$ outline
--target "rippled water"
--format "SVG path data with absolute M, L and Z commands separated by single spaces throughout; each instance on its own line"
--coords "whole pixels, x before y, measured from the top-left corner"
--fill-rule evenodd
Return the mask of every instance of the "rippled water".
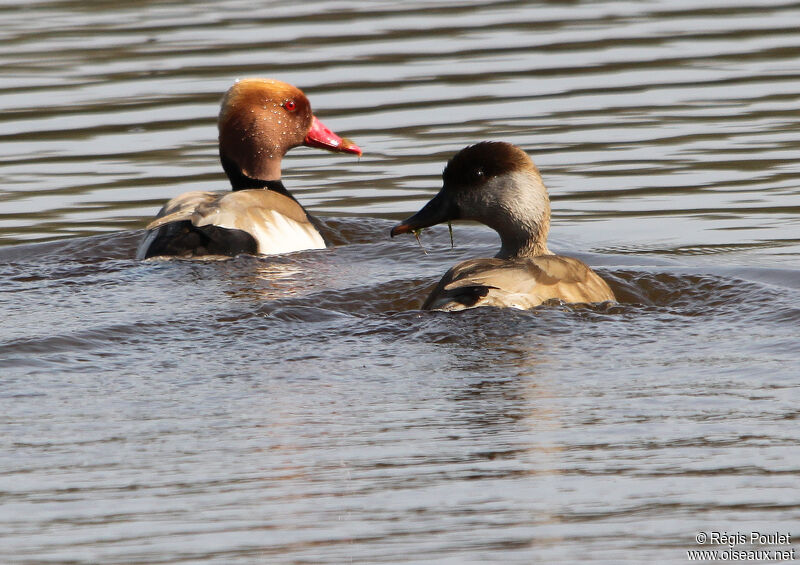
M 254 3 L 228 0 L 216 2 L 0 2 L 0 374 L 0 563 L 685 563 L 698 531 L 779 531 L 800 538 L 798 339 L 800 284 L 799 189 L 800 4 L 785 2 L 596 2 Z M 323 223 L 337 247 L 276 257 L 240 257 L 226 262 L 134 261 L 141 230 L 165 200 L 185 191 L 226 186 L 217 158 L 215 120 L 220 94 L 239 76 L 277 77 L 303 87 L 321 119 L 366 150 L 361 159 L 297 148 L 284 161 L 284 182 Z M 424 254 L 412 237 L 389 240 L 389 228 L 436 193 L 443 164 L 461 146 L 484 139 L 501 139 L 525 147 L 539 165 L 554 201 L 551 249 L 588 261 L 610 282 L 621 303 L 603 307 L 544 307 L 528 312 L 482 309 L 455 314 L 418 312 L 427 288 L 460 259 L 495 253 L 496 234 L 474 225 L 456 225 L 453 250 L 445 226 L 423 233 Z

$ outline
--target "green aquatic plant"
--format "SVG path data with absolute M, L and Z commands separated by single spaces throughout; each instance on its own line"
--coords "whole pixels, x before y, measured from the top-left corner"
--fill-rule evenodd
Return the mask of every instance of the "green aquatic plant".
M 450 239 L 451 245 L 451 250 L 454 249 L 454 245 L 453 232 L 452 224 L 449 220 L 448 222 L 448 226 Z
M 425 228 L 419 228 L 412 230 L 412 232 L 416 239 L 420 247 L 427 256 L 428 253 L 424 247 L 421 242 L 420 235 Z M 452 223 L 448 222 L 449 233 L 451 246 L 451 249 L 454 249 L 454 241 Z
M 413 229 L 412 231 L 419 245 L 423 252 L 427 255 L 428 253 L 423 246 L 420 239 L 420 234 L 422 233 L 423 229 L 424 228 Z

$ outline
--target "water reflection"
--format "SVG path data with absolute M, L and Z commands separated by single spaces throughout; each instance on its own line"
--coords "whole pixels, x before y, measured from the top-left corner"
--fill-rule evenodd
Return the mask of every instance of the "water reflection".
M 257 260 L 243 259 L 238 262 L 245 265 L 239 268 L 239 275 L 236 281 L 236 287 L 225 292 L 234 298 L 244 298 L 255 301 L 268 301 L 305 295 L 309 292 L 309 287 L 315 277 L 315 273 L 302 266 L 285 259 L 271 258 Z

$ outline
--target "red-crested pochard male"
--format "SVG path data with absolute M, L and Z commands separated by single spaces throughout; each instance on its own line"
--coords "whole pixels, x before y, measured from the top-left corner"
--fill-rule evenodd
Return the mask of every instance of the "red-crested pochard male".
M 614 294 L 604 280 L 578 259 L 551 254 L 546 245 L 550 222 L 550 205 L 548 195 L 539 172 L 527 153 L 515 146 L 504 142 L 482 142 L 462 149 L 447 164 L 443 173 L 443 189 L 417 213 L 394 227 L 390 236 L 411 232 L 440 223 L 461 219 L 481 222 L 500 233 L 501 249 L 494 258 L 471 259 L 457 264 L 446 273 L 423 304 L 422 309 L 452 311 L 481 306 L 509 307 L 527 310 L 553 298 L 568 303 L 595 303 L 615 300 Z
M 165 204 L 154 221 L 147 226 L 147 232 L 137 251 L 137 259 L 161 256 L 193 257 L 214 255 L 231 256 L 239 254 L 273 254 L 324 248 L 326 244 L 316 227 L 316 222 L 287 190 L 281 180 L 281 160 L 289 149 L 303 145 L 359 155 L 363 153 L 356 144 L 335 134 L 313 115 L 308 99 L 301 90 L 287 83 L 268 79 L 250 78 L 237 81 L 224 95 L 218 120 L 220 159 L 233 191 L 192 191 L 176 197 Z

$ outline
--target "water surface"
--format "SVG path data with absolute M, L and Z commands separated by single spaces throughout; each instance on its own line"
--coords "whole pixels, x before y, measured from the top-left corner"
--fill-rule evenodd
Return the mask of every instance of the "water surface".
M 798 175 L 800 75 L 800 4 L 788 2 L 595 2 L 253 3 L 223 2 L 2 2 L 0 11 L 0 304 L 4 321 L 0 336 L 0 561 L 14 563 L 685 563 L 698 531 L 779 531 L 800 539 L 797 447 L 800 268 Z M 217 156 L 215 118 L 222 91 L 241 76 L 269 76 L 302 86 L 321 120 L 365 149 L 362 159 L 304 148 L 293 150 L 284 162 L 284 182 L 322 222 L 336 247 L 275 257 L 239 257 L 225 262 L 135 261 L 134 253 L 143 228 L 165 200 L 188 190 L 226 187 Z M 413 238 L 388 239 L 393 222 L 412 213 L 438 190 L 443 163 L 463 145 L 486 139 L 506 140 L 526 148 L 541 170 L 554 204 L 550 248 L 588 262 L 610 282 L 621 303 L 596 307 L 549 306 L 526 312 L 481 309 L 453 315 L 418 311 L 427 289 L 458 260 L 494 254 L 498 237 L 483 227 L 459 223 L 451 250 L 446 226 L 423 233 L 424 254 Z

